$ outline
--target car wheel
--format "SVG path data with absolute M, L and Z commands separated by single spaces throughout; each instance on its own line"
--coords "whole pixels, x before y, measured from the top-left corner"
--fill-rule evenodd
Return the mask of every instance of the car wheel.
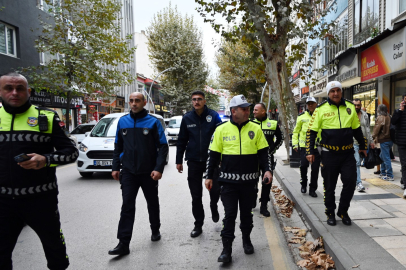
M 92 177 L 93 173 L 94 172 L 79 172 L 81 176 L 85 178 L 88 178 Z

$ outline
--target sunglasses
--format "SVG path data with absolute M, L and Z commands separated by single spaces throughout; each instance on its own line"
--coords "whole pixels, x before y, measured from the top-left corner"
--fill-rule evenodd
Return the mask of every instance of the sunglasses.
M 195 102 L 199 102 L 203 101 L 203 98 L 192 98 L 192 101 Z

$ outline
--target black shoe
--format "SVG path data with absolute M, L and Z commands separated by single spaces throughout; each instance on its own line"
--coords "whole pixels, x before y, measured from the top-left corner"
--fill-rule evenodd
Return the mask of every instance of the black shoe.
M 343 213 L 341 213 L 340 209 L 337 213 L 337 216 L 341 218 L 343 223 L 344 224 L 348 226 L 350 226 L 352 223 L 350 218 L 347 212 Z
M 336 224 L 336 220 L 334 214 L 335 213 L 326 213 L 328 218 L 327 220 L 327 224 L 331 226 L 335 226 Z
M 247 254 L 253 254 L 254 252 L 254 248 L 251 242 L 250 235 L 251 234 L 244 234 L 242 235 L 243 245 L 244 253 Z
M 219 214 L 217 207 L 216 208 L 211 210 L 212 214 L 212 219 L 214 223 L 217 223 L 218 222 L 220 217 Z
M 194 238 L 198 236 L 202 233 L 202 227 L 196 226 L 195 227 L 192 231 L 191 233 L 191 237 Z
M 129 244 L 124 244 L 126 243 L 119 242 L 119 243 L 114 249 L 110 250 L 109 250 L 108 254 L 111 255 L 128 255 L 130 252 L 129 248 Z
M 302 186 L 301 189 L 301 193 L 306 193 L 307 192 L 307 188 Z
M 261 214 L 266 217 L 269 217 L 270 215 L 270 213 L 267 208 L 267 203 L 261 202 L 260 210 L 260 214 Z
M 223 248 L 223 250 L 221 254 L 218 259 L 218 262 L 228 263 L 231 262 L 232 258 L 232 245 L 233 239 L 227 238 L 222 238 Z
M 313 197 L 318 197 L 315 191 L 316 190 L 310 190 L 309 193 L 310 196 Z
M 159 241 L 161 239 L 161 235 L 159 230 L 155 231 L 153 231 L 151 237 L 151 241 Z
M 374 172 L 374 174 L 378 175 L 382 172 L 379 171 L 381 170 Z

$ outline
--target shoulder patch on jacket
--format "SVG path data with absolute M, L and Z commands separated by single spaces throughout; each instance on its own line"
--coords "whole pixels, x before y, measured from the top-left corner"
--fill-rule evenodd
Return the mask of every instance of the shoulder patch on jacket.
M 219 123 L 215 126 L 217 127 L 228 122 L 229 121 L 224 121 Z
M 323 105 L 327 103 L 327 100 L 324 101 L 317 106 L 317 108 L 322 106 Z
M 249 121 L 258 125 L 260 125 L 260 123 L 255 121 L 256 120 L 251 120 L 253 119 L 249 120 Z

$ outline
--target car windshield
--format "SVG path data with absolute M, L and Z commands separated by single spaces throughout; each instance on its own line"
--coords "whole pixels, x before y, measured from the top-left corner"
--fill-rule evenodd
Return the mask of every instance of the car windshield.
M 90 135 L 90 137 L 115 137 L 116 135 L 117 126 L 117 122 L 119 118 L 102 118 L 97 124 L 92 131 Z
M 175 119 L 171 119 L 169 122 L 169 123 L 168 127 L 171 128 L 180 128 L 180 121 L 178 121 Z
M 71 133 L 72 134 L 85 134 L 86 132 L 90 132 L 95 125 L 80 125 L 76 127 Z

